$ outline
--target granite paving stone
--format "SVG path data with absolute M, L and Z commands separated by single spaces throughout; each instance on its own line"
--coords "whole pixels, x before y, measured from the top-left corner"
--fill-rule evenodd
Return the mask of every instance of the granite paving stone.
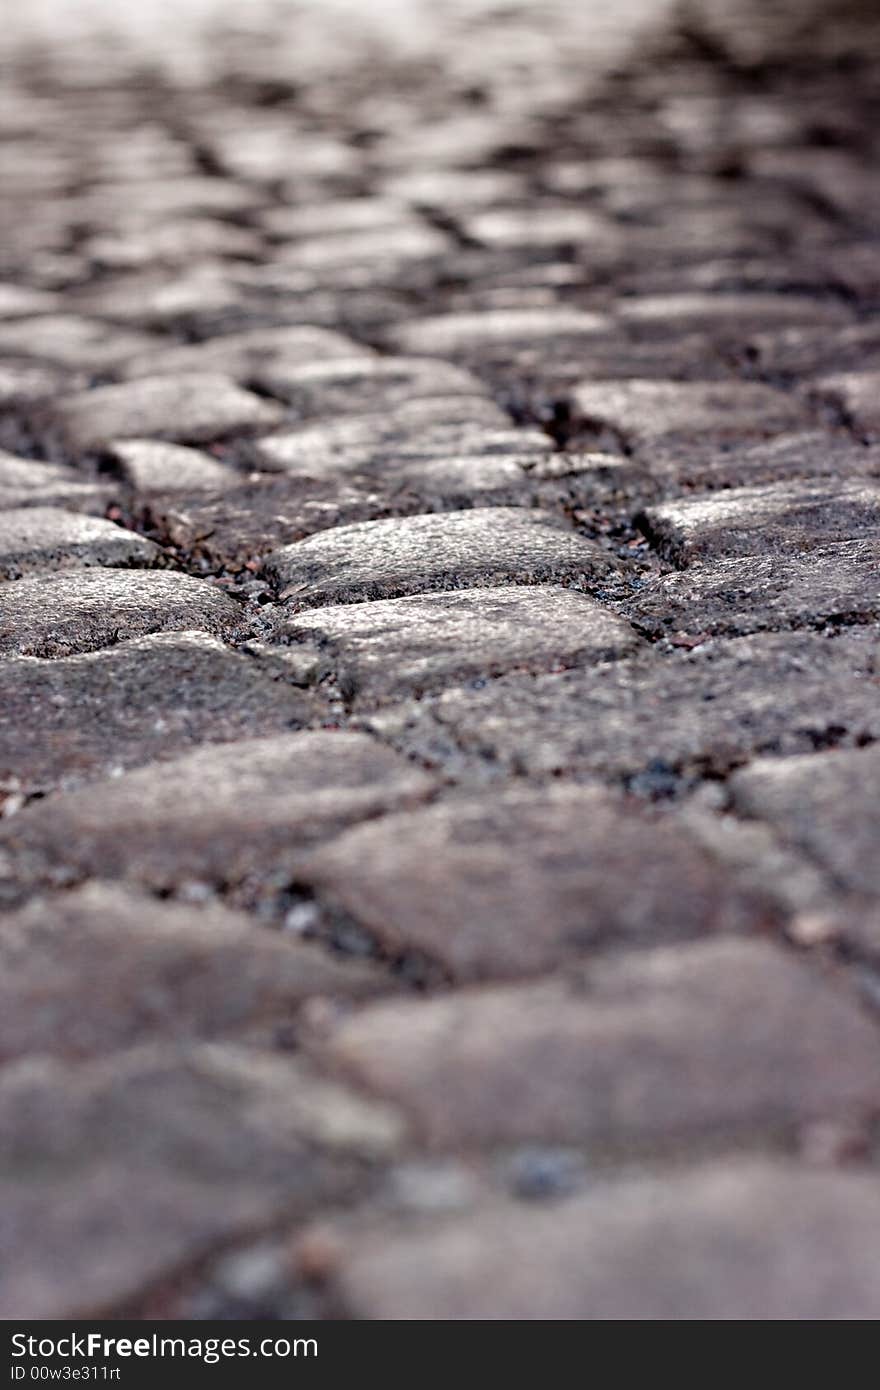
M 346 1316 L 360 1319 L 645 1320 L 795 1320 L 876 1318 L 880 1297 L 873 1251 L 880 1233 L 880 1212 L 870 1171 L 829 1174 L 806 1171 L 793 1162 L 738 1160 L 677 1171 L 633 1176 L 543 1210 L 489 1203 L 448 1220 L 355 1236 L 342 1234 L 334 1286 Z
M 585 664 L 630 654 L 640 643 L 628 624 L 585 595 L 557 586 L 510 585 L 421 595 L 354 604 L 325 606 L 282 622 L 273 639 L 312 651 L 320 667 L 332 672 L 346 696 L 358 702 L 384 701 L 473 680 L 482 682 L 512 669 L 546 670 Z
M 280 586 L 282 597 L 304 607 L 328 603 L 385 598 L 426 591 L 496 585 L 508 581 L 569 581 L 581 587 L 613 568 L 613 560 L 599 546 L 568 531 L 550 514 L 513 508 L 479 508 L 475 510 L 368 522 L 325 532 L 274 552 L 266 561 L 266 573 Z
M 128 1297 L 222 1243 L 276 1218 L 289 1218 L 320 1203 L 349 1198 L 368 1183 L 370 1167 L 381 1161 L 402 1134 L 400 1121 L 391 1109 L 366 1102 L 336 1083 L 317 1077 L 297 1059 L 223 1043 L 182 1046 L 169 1043 L 133 1049 L 84 1065 L 34 1055 L 7 1068 L 0 1079 L 0 1181 L 4 1246 L 13 1241 L 22 1253 L 0 1283 L 0 1310 L 16 1318 L 41 1318 L 48 1312 L 85 1317 Z
M 736 1137 L 789 1132 L 809 1122 L 877 1111 L 879 1039 L 874 1024 L 862 1011 L 858 998 L 842 985 L 766 942 L 726 940 L 677 946 L 592 960 L 580 975 L 520 984 L 485 986 L 420 1002 L 405 1000 L 369 1004 L 315 1039 L 314 1046 L 368 1093 L 400 1106 L 425 1144 L 435 1150 L 521 1144 L 535 1141 L 579 1143 L 598 1153 L 686 1145 L 711 1134 Z
M 758 753 L 795 754 L 827 746 L 828 740 L 850 746 L 877 739 L 880 727 L 876 688 L 880 650 L 873 628 L 831 638 L 805 633 L 760 634 L 730 640 L 714 639 L 666 656 L 633 657 L 588 670 L 538 676 L 504 675 L 483 690 L 455 689 L 363 716 L 366 724 L 414 757 L 471 776 L 496 778 L 509 773 L 532 776 L 585 773 L 625 782 L 649 794 L 674 792 L 680 780 L 722 774 Z
M 769 822 L 785 841 L 805 851 L 831 876 L 837 887 L 870 897 L 880 896 L 880 873 L 875 852 L 880 822 L 876 782 L 880 771 L 880 748 L 866 748 L 826 752 L 812 758 L 794 757 L 773 762 L 760 758 L 734 776 L 730 785 L 734 805 L 740 813 Z
M 104 518 L 82 515 L 62 508 L 41 505 L 8 509 L 0 518 L 0 579 L 18 579 L 30 573 L 92 566 L 125 568 L 154 566 L 162 562 L 162 552 L 153 542 Z
M 57 464 L 48 464 L 16 456 L 0 449 L 0 506 L 6 511 L 28 506 L 48 506 L 103 515 L 113 496 L 113 488 L 105 481 L 86 479 L 74 469 Z
M 0 659 L 0 786 L 37 793 L 63 783 L 77 783 L 165 757 L 195 744 L 284 730 L 307 723 L 314 710 L 307 695 L 260 670 L 254 661 L 229 649 L 218 639 L 202 632 L 168 632 L 125 641 L 103 650 L 46 660 L 23 655 Z
M 304 847 L 355 822 L 397 808 L 418 804 L 430 795 L 433 783 L 426 774 L 364 734 L 317 730 L 262 738 L 252 738 L 197 750 L 172 761 L 136 769 L 102 784 L 100 797 L 84 798 L 75 792 L 42 799 L 10 819 L 0 840 L 22 873 L 78 879 L 90 874 L 107 879 L 123 878 L 163 891 L 191 882 L 221 886 L 236 883 L 263 868 L 267 887 L 277 890 L 286 886 Z M 213 738 L 231 737 L 236 731 L 230 716 L 225 726 L 214 721 Z M 254 710 L 239 713 L 239 724 L 257 724 Z M 264 680 L 251 662 L 251 681 Z M 166 734 L 163 751 L 172 751 Z M 141 742 L 139 762 L 146 762 Z
M 0 587 L 0 656 L 61 657 L 112 646 L 121 641 L 158 632 L 201 630 L 219 637 L 232 637 L 241 626 L 241 607 L 211 583 L 168 571 L 125 571 L 93 569 L 66 571 L 56 575 L 39 576 Z
M 702 443 L 770 436 L 802 427 L 808 422 L 805 408 L 781 391 L 757 382 L 711 382 L 626 379 L 618 381 L 586 381 L 576 386 L 571 394 L 570 410 L 576 427 L 602 438 L 603 432 L 633 448 L 648 453 L 652 448 L 670 447 L 677 443 Z
M 239 1037 L 271 1043 L 281 1029 L 293 1027 L 299 1009 L 307 1000 L 360 1000 L 390 989 L 389 980 L 377 970 L 256 925 L 251 919 L 217 904 L 197 905 L 162 902 L 120 886 L 93 882 L 64 893 L 35 899 L 21 911 L 5 915 L 0 924 L 0 957 L 3 961 L 0 1054 L 5 1062 L 32 1052 L 67 1059 L 110 1055 L 116 1050 L 144 1042 Z
M 737 556 L 695 565 L 683 571 L 651 580 L 625 608 L 628 616 L 640 630 L 654 637 L 677 635 L 693 636 L 740 635 L 759 631 L 869 623 L 880 619 L 880 539 L 871 541 L 844 541 L 810 550 L 807 554 L 771 558 L 758 555 Z
M 393 815 L 351 831 L 309 856 L 299 876 L 364 926 L 391 958 L 418 949 L 456 980 L 495 979 L 537 973 L 602 948 L 636 944 L 651 945 L 725 931 L 767 929 L 782 917 L 771 897 L 746 890 L 691 839 L 682 823 L 654 816 L 603 789 L 556 786 L 542 791 L 516 789 L 497 795 L 458 798 L 412 813 Z
M 880 538 L 880 481 L 873 479 L 838 479 L 821 482 L 797 480 L 697 495 L 649 506 L 644 513 L 644 524 L 661 553 L 680 567 L 695 561 L 730 556 L 808 552 L 828 542 Z
M 235 385 L 229 378 L 215 373 L 175 372 L 171 375 L 143 377 L 134 382 L 99 387 L 56 400 L 36 415 L 32 426 L 49 450 L 64 456 L 95 452 L 120 437 L 145 435 L 191 443 L 208 442 L 231 434 L 268 428 L 282 418 L 281 407 Z

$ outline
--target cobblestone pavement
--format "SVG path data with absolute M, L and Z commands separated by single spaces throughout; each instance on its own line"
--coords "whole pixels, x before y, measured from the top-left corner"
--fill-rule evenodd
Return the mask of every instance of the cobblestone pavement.
M 0 1220 L 2 1317 L 467 1318 L 870 1318 L 880 1316 L 880 177 L 880 66 L 855 6 L 799 28 L 787 7 L 694 6 L 613 52 L 593 43 L 589 5 L 430 9 L 429 41 L 400 16 L 370 38 L 327 12 L 297 12 L 290 30 L 220 28 L 189 69 L 131 43 L 21 48 L 0 109 L 4 154 L 0 282 Z

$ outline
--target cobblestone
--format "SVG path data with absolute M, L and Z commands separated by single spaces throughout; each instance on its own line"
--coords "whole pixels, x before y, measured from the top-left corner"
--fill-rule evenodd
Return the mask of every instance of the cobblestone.
M 566 531 L 549 515 L 509 508 L 482 508 L 471 511 L 393 519 L 334 529 L 273 553 L 265 564 L 268 575 L 282 587 L 282 596 L 301 606 L 392 597 L 411 593 L 527 580 L 533 582 L 569 580 L 580 584 L 608 572 L 613 562 L 598 546 Z
M 197 1258 L 213 1245 L 245 1234 L 266 1221 L 349 1195 L 364 1184 L 368 1164 L 383 1155 L 401 1132 L 395 1115 L 309 1073 L 301 1063 L 272 1053 L 237 1048 L 227 1043 L 176 1049 L 173 1044 L 138 1049 L 81 1067 L 35 1056 L 7 1069 L 0 1085 L 0 1170 L 4 1239 L 21 1247 L 21 1257 L 0 1283 L 0 1309 L 17 1317 L 40 1317 L 52 1309 L 74 1317 L 125 1299 L 168 1271 Z
M 529 678 L 513 675 L 500 678 L 485 690 L 457 689 L 366 717 L 369 725 L 402 749 L 430 763 L 491 778 L 510 772 L 535 776 L 586 772 L 626 781 L 650 794 L 674 791 L 679 781 L 710 774 L 721 775 L 758 752 L 797 753 L 827 746 L 828 739 L 852 745 L 878 737 L 876 690 L 877 639 L 871 629 L 830 640 L 810 634 L 766 634 L 726 641 L 716 639 L 663 659 L 627 659 L 588 671 Z
M 654 580 L 627 609 L 630 618 L 652 636 L 683 634 L 699 637 L 723 634 L 732 635 L 787 628 L 833 626 L 876 621 L 880 615 L 880 585 L 876 576 L 880 562 L 880 540 L 874 541 L 846 541 L 812 550 L 806 555 L 771 559 L 761 555 L 727 558 Z
M 808 1173 L 791 1163 L 738 1162 L 600 1185 L 592 1192 L 544 1211 L 489 1204 L 445 1223 L 343 1239 L 336 1284 L 345 1315 L 356 1318 L 590 1320 L 802 1320 L 876 1317 L 880 1299 L 872 1253 L 880 1220 L 870 1175 Z
M 506 586 L 324 607 L 283 622 L 274 638 L 314 652 L 316 665 L 332 672 L 346 696 L 359 702 L 383 701 L 474 680 L 483 683 L 485 679 L 518 668 L 544 670 L 584 664 L 627 654 L 638 646 L 638 637 L 627 624 L 584 595 L 557 587 Z
M 781 916 L 769 897 L 737 889 L 736 881 L 690 841 L 682 825 L 668 819 L 660 822 L 603 790 L 558 787 L 542 792 L 515 790 L 499 796 L 457 799 L 414 813 L 392 816 L 349 832 L 308 859 L 299 875 L 367 928 L 391 957 L 416 949 L 435 961 L 454 979 L 493 979 L 539 972 L 603 946 L 660 943 L 718 931 L 766 928 Z
M 669 502 L 645 510 L 645 523 L 661 552 L 679 566 L 698 560 L 723 556 L 760 554 L 765 551 L 786 552 L 808 551 L 826 542 L 880 537 L 880 481 L 836 480 L 831 484 L 792 482 L 737 489 Z
M 0 588 L 0 655 L 59 657 L 115 645 L 119 641 L 156 632 L 201 630 L 216 636 L 231 636 L 241 624 L 240 608 L 219 589 L 183 575 L 166 572 L 133 573 L 98 569 L 28 579 Z
M 313 731 L 200 748 L 174 761 L 140 768 L 103 785 L 101 797 L 85 800 L 76 792 L 39 801 L 12 818 L 0 839 L 25 876 L 125 878 L 163 891 L 193 884 L 233 885 L 267 868 L 266 890 L 277 892 L 286 887 L 303 847 L 360 819 L 424 800 L 433 786 L 427 775 L 362 734 Z M 214 739 L 256 729 L 259 713 L 253 692 L 229 683 L 246 708 L 228 714 L 225 726 L 215 718 L 210 730 Z M 290 713 L 298 704 L 289 692 L 276 697 L 282 712 Z M 143 734 L 129 763 L 147 761 Z M 186 695 L 181 682 L 174 693 L 178 706 Z M 174 746 L 166 734 L 163 751 L 170 752 Z M 258 675 L 249 676 L 257 690 Z
M 154 0 L 137 7 L 39 0 L 2 26 L 0 240 L 0 1222 L 0 1315 L 8 1319 L 869 1318 L 876 1315 L 880 900 L 877 872 L 880 625 L 878 33 L 864 1 L 595 3 L 275 4 L 182 0 L 169 27 Z
M 769 821 L 785 841 L 806 851 L 831 875 L 835 883 L 850 891 L 873 897 L 880 895 L 880 874 L 875 853 L 879 822 L 875 779 L 880 769 L 880 749 L 870 748 L 827 753 L 814 758 L 790 758 L 772 764 L 760 759 L 732 779 L 733 802 L 742 813 Z
M 5 1061 L 34 1052 L 64 1059 L 111 1055 L 116 1049 L 146 1042 L 239 1037 L 271 1044 L 307 1000 L 361 999 L 389 988 L 382 973 L 256 926 L 246 917 L 218 905 L 195 906 L 160 902 L 117 886 L 92 883 L 62 894 L 38 899 L 0 922 L 0 955 L 3 965 L 0 1053 Z
M 152 542 L 105 519 L 80 515 L 57 507 L 33 506 L 26 508 L 11 508 L 0 517 L 0 579 L 17 579 L 30 572 L 92 566 L 127 567 L 148 567 L 161 561 L 161 551 Z
M 68 457 L 98 450 L 119 437 L 149 435 L 189 442 L 208 442 L 232 433 L 269 427 L 281 418 L 280 407 L 238 387 L 222 375 L 203 373 L 176 373 L 170 376 L 145 377 L 129 384 L 107 386 L 59 400 L 37 417 L 34 428 L 50 449 Z
M 424 1002 L 379 1002 L 342 1021 L 317 1047 L 369 1092 L 400 1105 L 428 1147 L 440 1150 L 544 1141 L 580 1143 L 596 1151 L 686 1145 L 702 1136 L 784 1132 L 813 1120 L 872 1113 L 877 1105 L 878 1040 L 875 1027 L 847 994 L 767 943 L 725 941 L 675 947 L 591 962 L 584 976 L 468 991 Z M 675 1084 L 686 1073 L 686 1087 Z
M 193 743 L 227 739 L 278 730 L 308 722 L 313 709 L 304 693 L 266 676 L 252 661 L 229 650 L 217 639 L 202 633 L 164 633 L 127 641 L 106 650 L 65 657 L 49 662 L 30 657 L 8 657 L 0 661 L 0 786 L 38 792 L 60 783 L 111 775 L 118 769 L 168 756 Z M 37 723 L 30 716 L 37 707 L 42 715 Z

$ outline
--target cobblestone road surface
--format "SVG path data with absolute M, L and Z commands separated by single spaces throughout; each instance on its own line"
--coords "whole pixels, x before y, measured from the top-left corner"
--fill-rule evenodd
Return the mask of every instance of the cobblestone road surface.
M 554 6 L 402 10 L 369 38 L 328 11 L 297 11 L 280 33 L 232 25 L 154 53 L 140 39 L 20 48 L 0 109 L 4 193 L 0 215 L 0 1205 L 2 1317 L 866 1318 L 880 1315 L 880 184 L 880 71 L 870 37 L 844 5 L 828 26 L 708 4 L 608 48 L 608 7 Z

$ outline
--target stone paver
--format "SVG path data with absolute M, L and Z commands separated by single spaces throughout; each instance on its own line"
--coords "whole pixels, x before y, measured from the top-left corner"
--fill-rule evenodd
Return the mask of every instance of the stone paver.
M 265 886 L 276 891 L 287 885 L 304 846 L 362 819 L 425 800 L 433 787 L 430 778 L 390 750 L 362 734 L 325 730 L 239 741 L 197 750 L 172 762 L 138 769 L 102 785 L 101 796 L 85 799 L 75 792 L 41 800 L 12 818 L 0 839 L 23 873 L 67 879 L 93 875 L 105 878 L 124 878 L 164 890 L 191 882 L 221 886 L 237 883 L 259 870 L 269 870 Z M 238 713 L 238 726 L 257 725 L 255 694 L 229 676 L 231 692 L 253 707 Z M 215 718 L 210 731 L 215 739 L 237 733 L 231 712 L 225 724 Z M 129 761 L 146 762 L 143 733 Z M 178 704 L 185 692 L 181 686 L 175 693 Z M 166 734 L 163 751 L 173 746 Z M 288 710 L 298 707 L 288 696 Z M 284 693 L 277 701 L 284 710 Z
M 315 4 L 182 0 L 169 27 L 156 4 L 40 3 L 0 25 L 0 1090 L 0 1317 L 293 1322 L 333 1318 L 834 1319 L 875 1317 L 880 1030 L 880 885 L 875 868 L 880 730 L 880 185 L 876 165 L 878 32 L 864 0 L 629 2 Z
M 319 608 L 283 622 L 274 638 L 314 653 L 316 667 L 333 673 L 346 697 L 360 702 L 386 700 L 494 676 L 515 669 L 545 670 L 587 664 L 628 654 L 638 646 L 638 638 L 628 624 L 585 595 L 559 587 L 512 585 Z
M 438 1149 L 546 1142 L 580 1143 L 601 1150 L 696 1142 L 701 1136 L 783 1131 L 810 1121 L 873 1112 L 877 1106 L 880 1045 L 875 1026 L 846 991 L 766 942 L 719 941 L 592 961 L 584 977 L 466 991 L 424 1002 L 379 1002 L 343 1021 L 315 1045 L 370 1093 L 400 1105 L 428 1147 Z
M 281 588 L 282 596 L 302 606 L 386 598 L 404 594 L 521 581 L 538 582 L 568 580 L 581 585 L 610 571 L 614 561 L 595 544 L 565 530 L 550 514 L 509 508 L 481 508 L 471 511 L 390 519 L 337 528 L 274 552 L 266 561 L 266 572 Z
M 312 712 L 307 695 L 260 671 L 253 661 L 228 649 L 217 638 L 198 633 L 165 633 L 134 639 L 104 650 L 46 661 L 30 657 L 6 657 L 0 661 L 0 786 L 37 792 L 63 782 L 75 783 L 169 755 L 195 743 L 216 741 L 288 729 L 307 722 Z M 33 720 L 33 710 L 40 709 L 40 720 Z
M 74 470 L 61 465 L 36 462 L 0 450 L 0 505 L 5 511 L 26 506 L 51 506 L 99 514 L 103 514 L 111 500 L 113 490 L 104 482 L 85 480 Z
M 431 1226 L 342 1239 L 336 1287 L 347 1316 L 364 1319 L 641 1320 L 795 1320 L 876 1318 L 880 1296 L 873 1250 L 880 1235 L 880 1210 L 871 1173 L 829 1175 L 807 1172 L 792 1163 L 736 1163 L 629 1179 L 540 1211 L 498 1203 Z
M 876 634 L 870 629 L 830 640 L 810 634 L 764 634 L 727 641 L 717 639 L 664 658 L 622 660 L 593 670 L 535 677 L 505 676 L 483 690 L 459 689 L 366 716 L 368 724 L 401 748 L 430 763 L 494 778 L 509 772 L 538 776 L 578 771 L 626 780 L 638 791 L 665 793 L 675 788 L 677 779 L 724 773 L 758 752 L 798 753 L 826 746 L 829 739 L 853 746 L 880 736 L 876 683 L 880 653 Z
M 423 459 L 458 453 L 487 451 L 517 449 L 517 439 L 509 428 L 510 422 L 498 406 L 482 394 L 458 393 L 436 397 L 410 398 L 385 411 L 356 415 L 280 432 L 256 443 L 250 451 L 256 465 L 268 471 L 291 472 L 308 471 L 314 476 L 328 469 L 340 475 L 345 470 L 351 471 L 375 461 L 404 457 Z
M 723 382 L 670 382 L 634 379 L 617 381 L 583 382 L 572 391 L 571 410 L 576 427 L 601 437 L 604 432 L 635 449 L 649 452 L 651 448 L 685 442 L 707 443 L 775 434 L 807 423 L 804 410 L 782 392 L 759 383 Z
M 98 370 L 113 366 L 149 345 L 148 335 L 112 327 L 108 323 L 72 315 L 43 315 L 39 317 L 0 324 L 0 356 L 31 358 L 83 370 Z
M 250 919 L 218 905 L 198 906 L 164 903 L 117 886 L 94 883 L 32 903 L 0 921 L 0 958 L 2 962 L 0 1049 L 4 1062 L 31 1052 L 66 1058 L 109 1055 L 116 1049 L 151 1040 L 209 1039 L 239 1035 L 272 1038 L 291 1025 L 304 1001 L 364 998 L 388 988 L 388 980 L 379 972 L 255 925 Z
M 342 335 L 320 327 L 294 326 L 223 335 L 208 341 L 178 346 L 162 345 L 133 357 L 126 363 L 125 374 L 132 379 L 161 375 L 217 373 L 240 380 L 266 379 L 277 374 L 283 379 L 286 372 L 316 361 L 346 360 L 359 355 L 369 356 L 369 350 Z
M 60 657 L 111 646 L 122 640 L 157 632 L 199 630 L 218 636 L 232 636 L 240 626 L 242 612 L 237 604 L 213 585 L 179 574 L 167 572 L 133 572 L 93 569 L 27 579 L 0 587 L 0 655 Z
M 880 894 L 880 869 L 875 851 L 880 824 L 877 789 L 880 772 L 880 749 L 873 747 L 849 751 L 833 751 L 811 758 L 797 757 L 773 762 L 760 759 L 731 779 L 735 807 L 744 814 L 768 820 L 785 841 L 804 850 L 824 868 L 836 884 L 850 891 L 876 897 Z
M 349 832 L 308 858 L 299 876 L 368 929 L 391 957 L 418 949 L 456 979 L 488 979 L 535 973 L 602 947 L 657 943 L 726 930 L 767 928 L 781 915 L 769 897 L 746 891 L 691 840 L 681 823 L 648 817 L 640 808 L 598 789 L 556 787 L 542 792 L 517 790 L 487 797 L 455 799 L 417 812 L 391 816 Z
M 127 439 L 111 443 L 107 451 L 116 464 L 121 477 L 134 488 L 143 492 L 173 492 L 183 490 L 203 490 L 214 493 L 234 487 L 241 480 L 234 471 L 202 451 L 164 441 Z
M 34 506 L 23 508 L 11 508 L 0 517 L 0 579 L 17 579 L 26 574 L 76 567 L 148 567 L 161 562 L 161 550 L 149 540 L 106 519 L 81 515 L 59 507 Z
M 646 508 L 644 522 L 660 551 L 678 565 L 720 556 L 807 551 L 826 542 L 880 537 L 880 481 L 833 480 L 826 483 L 791 482 L 731 490 L 683 499 Z
M 880 371 L 851 372 L 825 378 L 818 386 L 824 399 L 843 411 L 855 432 L 867 441 L 880 443 Z
M 872 541 L 844 541 L 790 557 L 738 556 L 700 565 L 652 581 L 626 609 L 639 628 L 653 636 L 682 634 L 697 637 L 744 634 L 757 631 L 867 623 L 880 619 L 880 539 Z
M 181 1049 L 169 1044 L 133 1050 L 83 1067 L 36 1056 L 9 1067 L 0 1080 L 0 1183 L 4 1245 L 21 1249 L 21 1256 L 0 1282 L 0 1310 L 17 1318 L 39 1318 L 54 1310 L 75 1318 L 127 1297 L 221 1242 L 248 1232 L 271 1218 L 348 1196 L 362 1186 L 370 1163 L 382 1157 L 400 1135 L 400 1122 L 389 1108 L 371 1105 L 338 1085 L 311 1074 L 299 1061 L 272 1053 L 213 1043 Z
M 281 407 L 235 385 L 229 378 L 217 374 L 176 372 L 172 375 L 144 377 L 130 383 L 101 387 L 55 401 L 35 419 L 35 428 L 48 447 L 65 455 L 77 455 L 100 449 L 121 436 L 153 436 L 189 442 L 206 442 L 238 432 L 267 428 L 281 419 Z

